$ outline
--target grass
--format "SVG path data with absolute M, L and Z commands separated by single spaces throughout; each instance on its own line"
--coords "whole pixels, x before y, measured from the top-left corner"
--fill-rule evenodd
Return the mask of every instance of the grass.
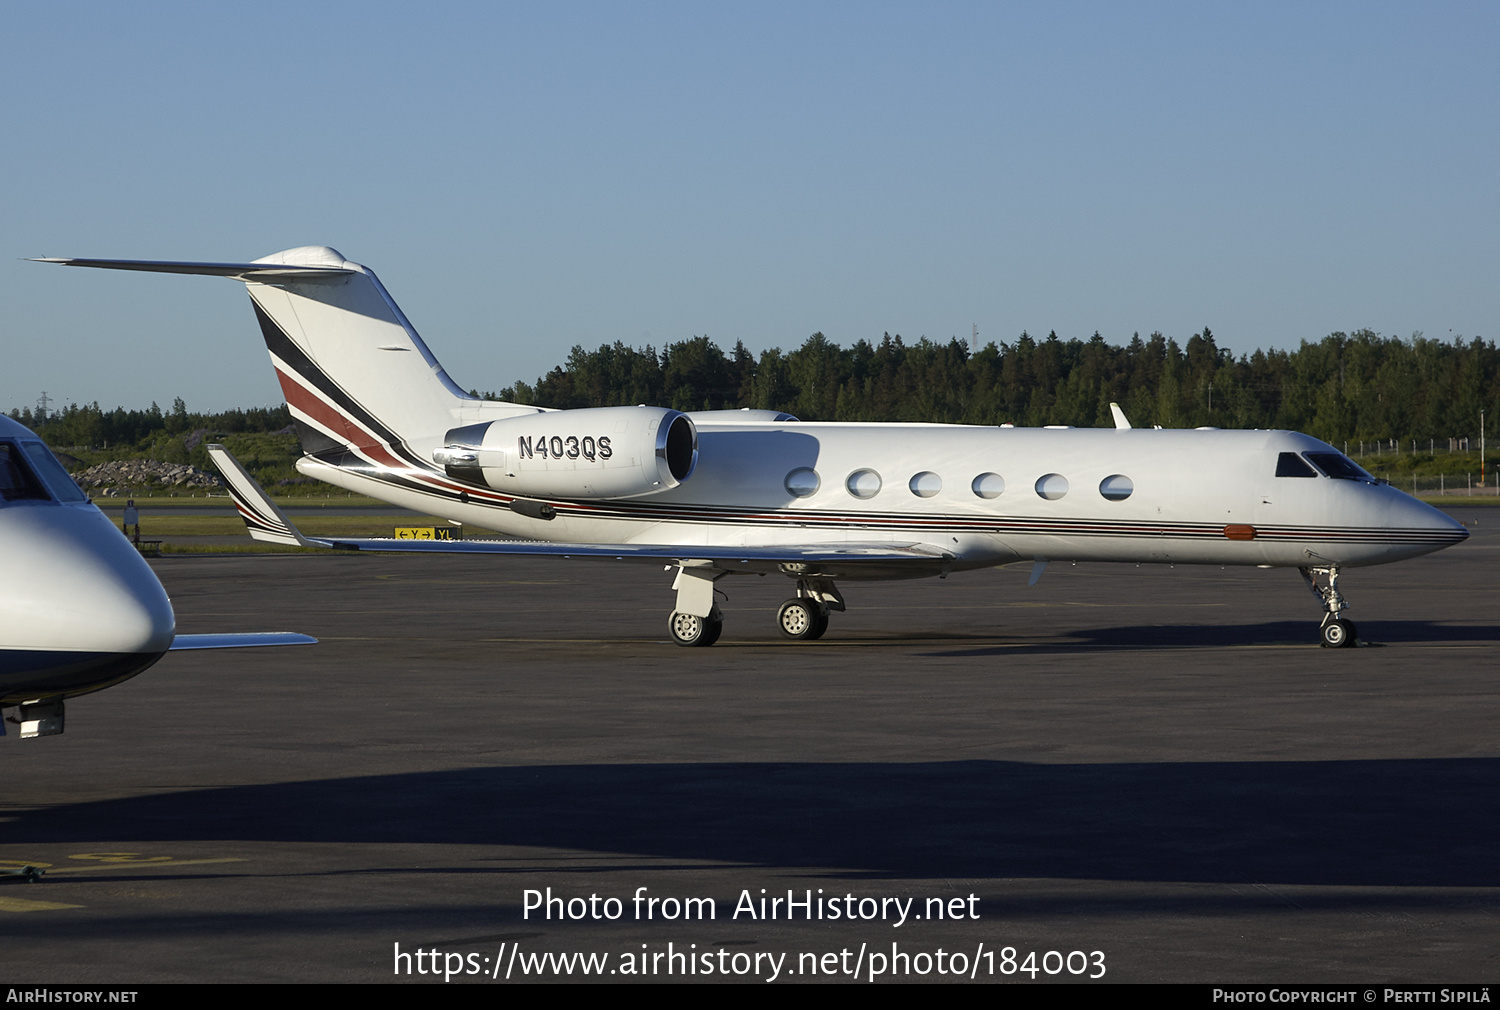
M 390 503 L 366 496 L 341 493 L 330 497 L 306 496 L 272 497 L 278 506 L 299 508 L 390 507 Z M 133 498 L 138 508 L 143 510 L 153 507 L 171 507 L 234 508 L 233 503 L 227 494 L 221 492 L 212 496 L 169 496 L 161 495 Z M 91 500 L 103 510 L 122 510 L 128 498 L 123 494 L 118 497 L 96 497 Z
M 309 548 L 254 542 L 231 545 L 204 545 L 173 543 L 162 543 L 157 552 L 144 551 L 149 556 L 241 554 L 288 554 L 355 555 L 360 552 L 333 549 Z
M 1500 498 L 1493 493 L 1494 488 L 1488 488 L 1483 496 L 1476 493 L 1473 497 L 1461 494 L 1449 494 L 1445 496 L 1432 496 L 1425 494 L 1418 494 L 1419 500 L 1436 507 L 1466 507 L 1470 506 L 1487 507 L 1493 507 L 1500 506 Z
M 395 527 L 447 526 L 446 520 L 433 517 L 382 516 L 299 516 L 295 521 L 298 528 L 308 536 L 345 537 L 391 537 Z M 248 535 L 243 521 L 235 516 L 196 516 L 170 515 L 154 517 L 147 513 L 141 516 L 141 538 L 154 540 L 194 536 L 221 536 Z

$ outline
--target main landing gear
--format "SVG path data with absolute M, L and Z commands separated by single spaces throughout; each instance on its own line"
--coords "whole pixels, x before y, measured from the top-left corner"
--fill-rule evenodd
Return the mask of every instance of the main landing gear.
M 709 563 L 693 564 L 680 565 L 673 587 L 677 592 L 677 608 L 669 617 L 668 628 L 675 643 L 682 646 L 711 646 L 720 638 L 723 626 L 723 615 L 714 601 L 714 582 L 727 573 L 714 569 Z M 817 640 L 828 630 L 830 611 L 845 611 L 845 603 L 832 579 L 824 578 L 799 578 L 797 585 L 797 595 L 783 603 L 777 611 L 776 626 L 784 637 L 794 640 Z
M 798 597 L 786 600 L 778 610 L 776 618 L 777 628 L 784 637 L 795 640 L 815 640 L 821 638 L 828 628 L 829 622 L 828 614 L 818 603 Z
M 1323 567 L 1302 567 L 1299 571 L 1308 587 L 1319 600 L 1325 612 L 1320 629 L 1320 643 L 1322 647 L 1331 648 L 1354 647 L 1357 643 L 1357 628 L 1355 623 L 1341 616 L 1349 606 L 1337 588 L 1339 573 L 1337 566 Z M 1319 585 L 1320 576 L 1326 584 Z
M 776 618 L 777 628 L 784 637 L 794 640 L 818 640 L 828 629 L 830 611 L 842 611 L 846 609 L 844 601 L 832 579 L 824 578 L 799 578 L 797 585 L 797 596 L 786 601 L 779 607 Z
M 669 631 L 677 645 L 710 647 L 719 639 L 723 626 L 722 615 L 715 606 L 707 618 L 675 611 L 669 619 Z

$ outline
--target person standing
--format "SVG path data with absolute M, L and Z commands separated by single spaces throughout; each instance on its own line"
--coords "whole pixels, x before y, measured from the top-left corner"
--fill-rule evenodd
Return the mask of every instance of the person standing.
M 140 540 L 139 515 L 133 499 L 128 499 L 124 512 L 123 526 L 125 534 L 132 539 L 132 542 L 138 545 Z

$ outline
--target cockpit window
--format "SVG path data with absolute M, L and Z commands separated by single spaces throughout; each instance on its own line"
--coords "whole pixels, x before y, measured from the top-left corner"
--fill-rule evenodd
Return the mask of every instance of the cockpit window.
M 1317 477 L 1317 472 L 1301 456 L 1293 452 L 1283 452 L 1279 454 L 1275 477 Z
M 51 500 L 45 489 L 25 461 L 19 448 L 15 443 L 0 441 L 0 497 L 7 501 L 34 500 L 46 501 Z
M 1304 455 L 1319 469 L 1331 478 L 1356 480 L 1375 483 L 1377 479 L 1340 452 L 1309 452 Z
M 40 441 L 22 442 L 22 447 L 29 458 L 33 468 L 46 486 L 57 499 L 64 502 L 83 501 L 87 500 L 87 495 L 82 491 L 47 447 Z

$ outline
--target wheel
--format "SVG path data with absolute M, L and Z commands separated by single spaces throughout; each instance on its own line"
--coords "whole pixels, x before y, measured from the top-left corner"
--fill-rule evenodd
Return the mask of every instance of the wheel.
M 1325 622 L 1320 629 L 1322 647 L 1334 648 L 1351 647 L 1357 643 L 1357 629 L 1353 622 L 1342 619 L 1336 619 Z
M 705 618 L 674 611 L 669 620 L 669 632 L 676 643 L 681 646 L 707 647 L 713 645 L 718 639 L 722 631 L 722 619 Z
M 810 640 L 814 640 L 821 639 L 828 629 L 830 621 L 827 613 L 817 608 L 813 608 L 817 618 L 815 626 L 806 637 Z
M 794 640 L 816 640 L 826 631 L 828 623 L 827 617 L 817 605 L 805 599 L 793 598 L 784 602 L 778 610 L 777 619 L 777 626 L 783 636 Z

